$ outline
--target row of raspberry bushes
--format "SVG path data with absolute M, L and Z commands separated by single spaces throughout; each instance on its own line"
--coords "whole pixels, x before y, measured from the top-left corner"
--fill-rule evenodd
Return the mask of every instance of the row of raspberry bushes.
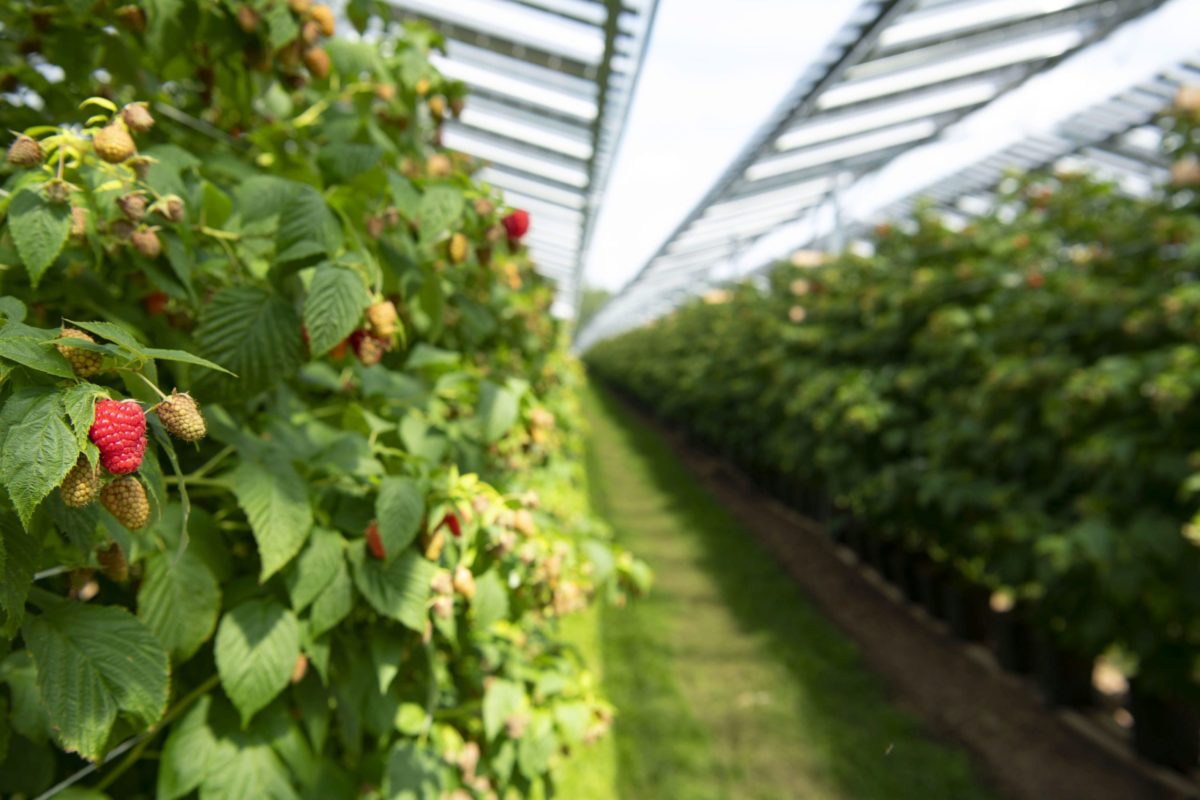
M 726 451 L 759 474 L 781 476 L 795 486 L 820 487 L 839 509 L 883 536 L 921 551 L 1040 610 L 1040 621 L 1068 648 L 1092 656 L 1111 648 L 1125 654 L 1146 682 L 1168 692 L 1193 692 L 1200 667 L 1200 538 L 1195 518 L 1200 481 L 1200 224 L 1197 201 L 1200 103 L 1193 89 L 1170 119 L 1166 147 L 1175 166 L 1173 185 L 1149 199 L 1132 199 L 1109 184 L 1073 173 L 1008 179 L 993 211 L 953 230 L 933 208 L 876 230 L 871 246 L 807 267 L 781 263 L 766 276 L 695 300 L 649 326 L 596 345 L 585 357 L 592 372 Z
M 581 487 L 576 372 L 549 309 L 554 289 L 535 274 L 522 242 L 530 217 L 472 178 L 470 160 L 440 148 L 442 122 L 462 109 L 464 87 L 433 70 L 428 54 L 441 43 L 429 28 L 391 24 L 374 3 L 353 2 L 347 13 L 374 38 L 337 37 L 331 10 L 304 0 L 4 3 L 0 2 L 0 86 L 6 99 L 5 126 L 23 131 L 10 143 L 0 196 L 0 644 L 0 794 L 141 798 L 547 797 L 558 761 L 605 732 L 613 714 L 583 664 L 559 636 L 557 619 L 599 599 L 618 600 L 647 584 L 645 567 L 617 549 L 589 514 Z

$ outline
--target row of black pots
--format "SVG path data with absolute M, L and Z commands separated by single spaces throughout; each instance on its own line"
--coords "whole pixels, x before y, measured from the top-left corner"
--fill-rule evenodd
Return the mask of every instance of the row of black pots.
M 932 616 L 944 620 L 954 636 L 965 641 L 986 642 L 1000 666 L 1012 673 L 1032 676 L 1047 706 L 1076 708 L 1090 706 L 1095 700 L 1092 679 L 1094 661 L 1062 647 L 1052 636 L 1033 625 L 1030 609 L 1019 605 L 1007 610 L 992 609 L 990 590 L 946 569 L 922 553 L 913 552 L 894 542 L 871 536 L 856 525 L 846 527 L 845 543 L 866 563 L 899 589 L 908 601 L 925 609 Z M 1186 704 L 1155 695 L 1134 682 L 1130 694 L 1130 710 L 1134 718 L 1134 746 L 1137 753 L 1151 762 L 1187 772 L 1200 764 L 1200 715 Z

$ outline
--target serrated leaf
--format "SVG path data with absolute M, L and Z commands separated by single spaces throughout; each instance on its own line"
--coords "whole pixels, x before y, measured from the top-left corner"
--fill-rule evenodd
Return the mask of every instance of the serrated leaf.
M 177 721 L 173 724 L 164 744 L 159 762 L 156 796 L 157 800 L 173 800 L 186 795 L 199 787 L 212 768 L 219 756 L 220 744 L 217 736 L 209 724 L 209 712 L 214 698 L 206 695 L 199 698 L 193 706 Z
M 7 615 L 7 623 L 4 630 L 8 638 L 17 632 L 23 620 L 25 604 L 42 548 L 41 542 L 35 534 L 25 531 L 11 514 L 0 515 L 0 539 L 4 553 L 3 568 L 0 572 L 0 603 Z
M 351 270 L 335 267 L 329 264 L 322 264 L 316 269 L 305 301 L 303 315 L 313 355 L 323 355 L 361 325 L 364 310 L 370 302 L 370 296 L 360 276 Z
M 61 601 L 25 623 L 24 637 L 37 667 L 39 691 L 57 738 L 64 748 L 94 760 L 101 756 L 118 711 L 123 711 L 142 727 L 156 723 L 165 711 L 168 697 L 169 658 L 149 630 L 124 609 Z
M 496 679 L 490 683 L 485 691 L 482 711 L 486 740 L 492 740 L 500 733 L 509 717 L 523 711 L 526 705 L 526 695 L 522 685 L 505 679 Z
M 362 542 L 357 542 L 348 551 L 353 570 L 355 584 L 361 593 L 378 613 L 398 621 L 412 630 L 423 631 L 428 617 L 425 606 L 430 594 L 430 582 L 436 570 L 434 564 L 410 549 L 388 564 L 366 556 Z
M 196 336 L 203 356 L 238 375 L 238 379 L 205 375 L 205 380 L 221 381 L 221 388 L 244 396 L 257 393 L 294 374 L 302 362 L 302 341 L 299 321 L 290 303 L 265 289 L 249 287 L 235 287 L 219 292 L 205 309 Z
M 41 277 L 58 256 L 66 242 L 70 232 L 71 214 L 69 205 L 65 203 L 51 203 L 36 188 L 25 188 L 12 199 L 8 214 L 8 226 L 18 253 L 29 274 L 32 285 L 36 287 Z
M 187 352 L 173 349 L 147 348 L 143 352 L 147 356 L 157 359 L 191 364 L 224 373 L 236 377 L 235 373 L 231 372 L 218 364 Z
M 4 485 L 23 524 L 27 527 L 38 504 L 54 489 L 59 486 L 69 470 L 73 467 L 81 449 L 65 420 L 60 395 L 48 395 L 33 405 L 22 419 L 8 430 L 0 458 L 0 480 Z
M 441 774 L 437 757 L 429 751 L 421 748 L 411 742 L 401 741 L 394 746 L 389 755 L 384 780 L 383 795 L 386 800 L 436 800 L 441 796 L 442 788 Z
M 312 603 L 333 580 L 343 559 L 343 540 L 339 534 L 326 528 L 313 528 L 308 544 L 301 553 L 286 569 L 284 577 L 293 609 L 299 613 Z
M 332 257 L 341 246 L 342 240 L 340 226 L 319 191 L 309 185 L 292 182 L 289 198 L 281 210 L 276 238 L 276 258 L 278 262 L 297 261 L 315 256 Z
M 418 535 L 425 508 L 424 494 L 414 480 L 401 477 L 388 476 L 382 480 L 375 506 L 379 533 L 384 548 L 385 560 L 389 562 L 406 549 Z
M 257 712 L 268 705 L 288 684 L 300 649 L 298 624 L 295 615 L 274 600 L 257 599 L 246 602 L 224 615 L 217 632 L 215 647 L 215 657 L 222 687 L 239 712 L 244 725 Z
M 269 466 L 245 460 L 228 477 L 230 486 L 249 521 L 258 547 L 261 563 L 260 581 L 264 581 L 287 564 L 301 549 L 308 537 L 313 521 L 313 516 L 305 481 L 288 462 L 281 462 Z
M 202 560 L 190 550 L 185 550 L 177 559 L 173 554 L 153 553 L 144 561 L 144 577 L 138 592 L 138 616 L 179 663 L 190 658 L 211 635 L 216 625 L 221 603 L 221 594 L 216 580 Z
M 311 635 L 314 640 L 340 623 L 353 610 L 354 600 L 354 587 L 344 559 L 337 563 L 332 579 L 321 591 L 312 604 L 309 619 Z
M 382 148 L 369 144 L 347 142 L 323 149 L 317 158 L 329 184 L 346 183 L 361 173 L 379 166 L 384 155 Z
M 451 186 L 435 186 L 427 189 L 421 199 L 418 212 L 422 239 L 433 240 L 452 229 L 463 212 L 465 200 L 462 192 Z
M 66 324 L 100 336 L 113 342 L 134 356 L 145 357 L 144 346 L 131 331 L 118 324 L 105 321 L 87 321 L 63 320 Z
M 98 397 L 103 396 L 103 389 L 91 383 L 82 382 L 73 385 L 62 393 L 62 401 L 69 421 L 75 435 L 78 446 L 81 450 L 88 444 L 90 428 L 94 420 L 94 408 Z
M 30 327 L 11 320 L 0 329 L 0 357 L 44 373 L 64 378 L 76 378 L 70 365 L 54 347 L 46 341 L 53 336 L 40 329 Z

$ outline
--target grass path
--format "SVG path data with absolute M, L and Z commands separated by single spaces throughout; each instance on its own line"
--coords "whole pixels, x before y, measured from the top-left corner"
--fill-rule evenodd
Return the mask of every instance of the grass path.
M 650 563 L 657 576 L 653 593 L 629 608 L 602 612 L 600 641 L 605 689 L 620 710 L 615 737 L 617 782 L 622 800 L 823 800 L 973 800 L 992 796 L 980 786 L 964 754 L 927 736 L 916 721 L 887 702 L 881 682 L 861 666 L 854 646 L 811 608 L 790 579 L 688 474 L 653 432 L 638 423 L 600 391 L 592 391 L 585 400 L 592 430 L 588 462 L 593 505 L 612 525 L 620 541 Z

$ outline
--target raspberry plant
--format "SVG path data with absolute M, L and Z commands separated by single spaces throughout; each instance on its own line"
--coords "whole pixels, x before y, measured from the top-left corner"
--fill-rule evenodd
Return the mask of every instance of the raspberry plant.
M 697 300 L 647 327 L 601 343 L 586 356 L 595 373 L 673 419 L 688 421 L 694 433 L 767 479 L 782 478 L 792 492 L 816 488 L 874 532 L 1037 607 L 1039 625 L 1064 646 L 1086 656 L 1114 650 L 1137 669 L 1137 681 L 1166 697 L 1200 699 L 1200 527 L 1200 453 L 1194 433 L 1200 428 L 1200 200 L 1200 92 L 1189 88 L 1164 119 L 1171 179 L 1150 198 L 1131 198 L 1104 181 L 1069 173 L 1013 177 L 1005 182 L 995 208 L 957 231 L 931 209 L 876 229 L 870 253 L 844 253 L 820 263 L 778 264 L 762 286 L 747 282 Z
M 427 59 L 440 40 L 424 26 L 396 27 L 361 0 L 346 9 L 360 31 L 376 19 L 377 38 L 337 37 L 330 9 L 303 1 L 0 2 L 0 80 L 12 139 L 0 193 L 0 587 L 0 794 L 87 789 L 89 798 L 546 797 L 557 761 L 604 733 L 613 712 L 558 631 L 558 619 L 596 600 L 646 588 L 647 572 L 587 516 L 578 457 L 577 373 L 549 310 L 553 289 L 535 274 L 520 240 L 531 220 L 473 177 L 470 159 L 438 148 L 440 122 L 463 107 L 464 87 L 437 74 Z

